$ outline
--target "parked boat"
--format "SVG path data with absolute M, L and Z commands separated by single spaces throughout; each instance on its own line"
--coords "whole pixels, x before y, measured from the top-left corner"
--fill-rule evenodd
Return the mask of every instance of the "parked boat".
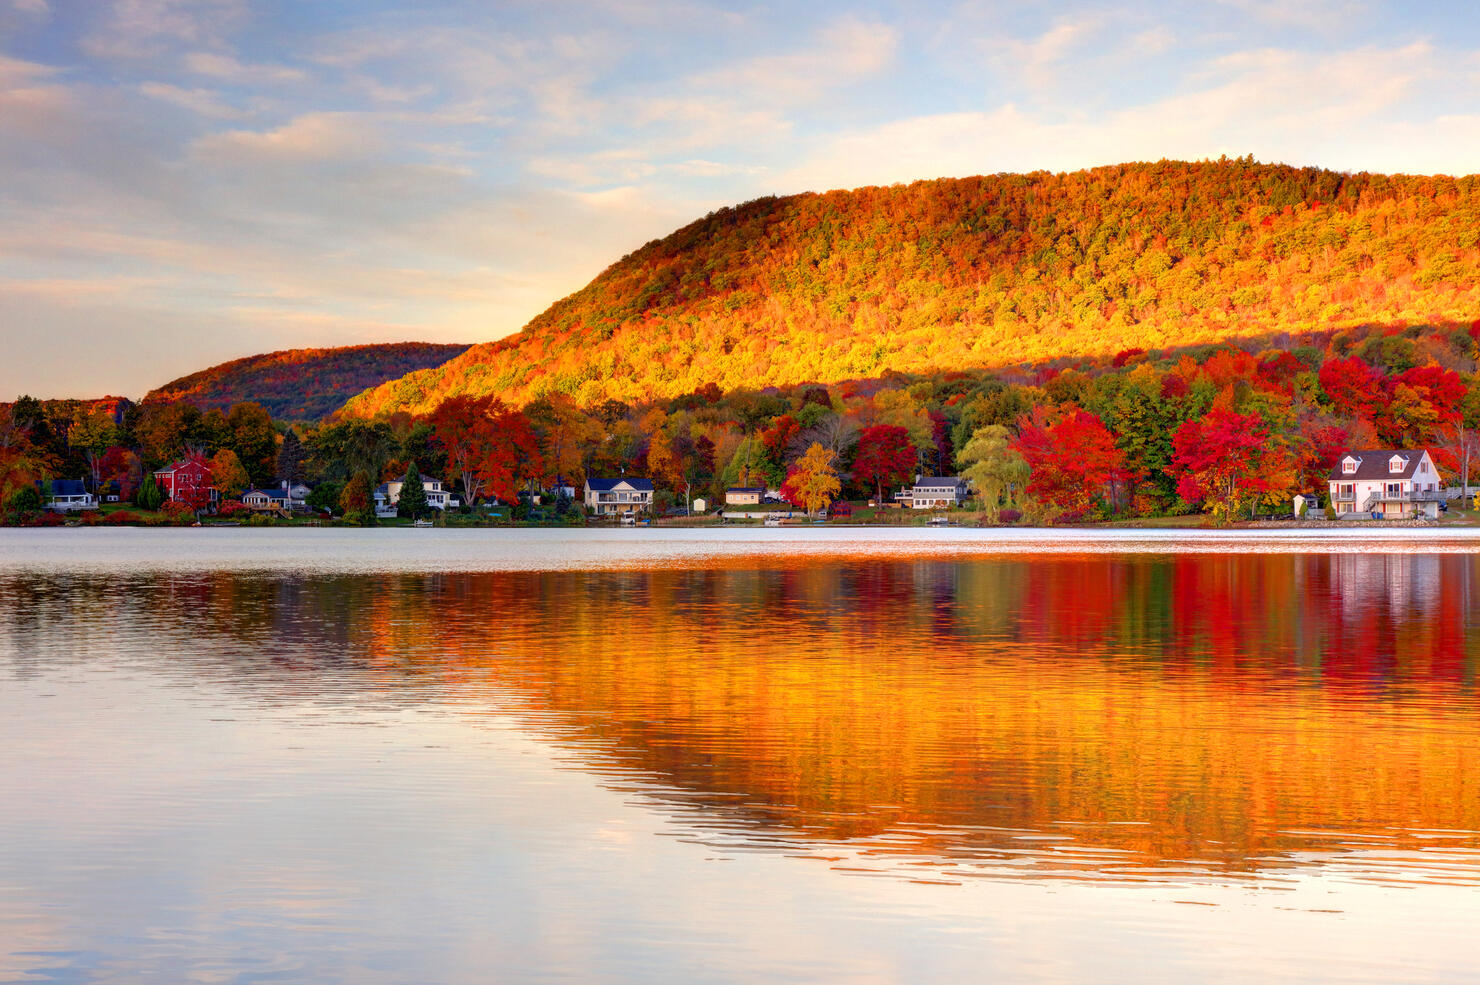
M 433 520 L 428 519 L 417 519 L 413 521 L 412 527 L 417 528 L 430 528 L 434 526 Z

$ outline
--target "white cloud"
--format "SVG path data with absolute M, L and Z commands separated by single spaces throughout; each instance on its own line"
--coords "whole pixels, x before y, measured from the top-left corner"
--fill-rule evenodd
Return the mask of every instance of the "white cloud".
M 0 53 L 0 90 L 23 86 L 58 74 L 59 70 L 54 67 L 34 62 L 7 57 Z
M 192 145 L 191 156 L 198 161 L 230 164 L 234 167 L 251 166 L 272 162 L 283 163 L 304 163 L 366 158 L 382 146 L 382 137 L 361 114 L 320 112 L 302 115 L 275 129 L 264 131 L 238 130 L 211 134 L 197 139 Z
M 1373 5 L 1367 0 L 1215 0 L 1221 5 L 1232 8 L 1245 15 L 1269 25 L 1333 33 L 1339 33 L 1355 22 L 1371 17 Z
M 815 100 L 824 92 L 881 72 L 893 62 L 898 44 L 898 31 L 889 25 L 845 17 L 825 27 L 812 46 L 784 54 L 746 59 L 691 77 L 684 88 L 723 93 L 735 100 L 791 105 Z
M 82 39 L 83 50 L 103 58 L 129 60 L 155 58 L 175 43 L 216 47 L 227 34 L 248 20 L 247 0 L 116 0 L 106 8 L 107 12 L 97 29 Z
M 244 115 L 240 110 L 226 103 L 218 91 L 200 88 L 187 89 L 165 83 L 147 82 L 140 85 L 139 90 L 145 95 L 180 107 L 205 117 L 219 119 L 231 119 Z
M 268 64 L 244 64 L 232 55 L 215 52 L 198 51 L 189 53 L 183 59 L 184 68 L 193 73 L 237 84 L 252 85 L 291 83 L 303 81 L 308 77 L 304 71 L 284 65 Z
M 1351 169 L 1390 169 L 1453 173 L 1480 172 L 1480 130 L 1466 131 L 1471 118 L 1394 112 L 1398 107 L 1422 106 L 1423 85 L 1434 83 L 1434 53 L 1425 45 L 1386 50 L 1368 49 L 1315 58 L 1282 51 L 1249 52 L 1221 58 L 1209 66 L 1198 89 L 1099 116 L 1025 111 L 1010 104 L 992 110 L 915 117 L 819 139 L 811 156 L 783 176 L 785 187 L 822 189 L 1004 171 L 1065 170 L 1134 160 L 1191 159 L 1251 153 L 1260 159 Z
M 1061 18 L 1048 30 L 1036 38 L 1026 41 L 1008 39 L 999 43 L 1010 60 L 1023 70 L 1033 72 L 1041 71 L 1056 65 L 1073 52 L 1090 43 L 1102 26 L 1102 20 L 1098 17 L 1090 16 L 1073 19 Z

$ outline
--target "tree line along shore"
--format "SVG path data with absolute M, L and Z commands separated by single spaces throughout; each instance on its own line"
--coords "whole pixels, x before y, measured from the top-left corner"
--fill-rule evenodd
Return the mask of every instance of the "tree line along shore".
M 1166 521 L 1228 523 L 1252 516 L 1288 513 L 1291 495 L 1306 491 L 1319 501 L 1337 459 L 1355 448 L 1426 448 L 1451 484 L 1467 484 L 1480 416 L 1476 382 L 1478 321 L 1470 325 L 1375 326 L 1170 350 L 1126 350 L 1104 359 L 1069 359 L 992 371 L 954 371 L 726 392 L 712 383 L 675 398 L 583 405 L 568 394 L 551 391 L 519 407 L 493 397 L 451 396 L 430 412 L 308 423 L 276 420 L 252 401 L 203 412 L 192 404 L 19 400 L 0 406 L 0 502 L 6 524 L 57 523 L 42 509 L 49 488 L 78 481 L 99 503 L 98 515 L 72 521 L 168 523 L 262 515 L 243 506 L 242 496 L 287 485 L 305 487 L 306 517 L 321 522 L 372 522 L 380 486 L 422 476 L 446 488 L 443 522 L 583 522 L 579 491 L 588 478 L 628 475 L 651 479 L 655 515 L 722 503 L 726 488 L 762 487 L 809 511 L 839 500 L 880 506 L 850 519 L 880 521 L 897 488 L 917 474 L 961 477 L 970 484 L 969 515 L 976 522 L 1055 523 Z M 208 465 L 209 483 L 187 494 L 162 488 L 157 472 L 189 459 Z

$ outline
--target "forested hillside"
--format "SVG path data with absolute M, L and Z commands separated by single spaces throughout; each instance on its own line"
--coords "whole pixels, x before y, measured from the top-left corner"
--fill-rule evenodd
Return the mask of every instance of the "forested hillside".
M 475 347 L 445 365 L 411 374 L 351 400 L 344 413 L 364 418 L 398 410 L 427 413 L 448 396 L 495 394 L 516 405 L 558 391 L 584 405 L 681 395 L 713 383 L 723 391 L 945 370 L 980 369 L 1241 339 L 1376 325 L 1465 324 L 1480 316 L 1480 180 L 1342 173 L 1225 159 L 1216 162 L 1129 164 L 1067 174 L 1000 175 L 764 199 L 713 213 L 621 259 L 585 288 L 553 305 L 516 336 Z
M 147 405 L 185 401 L 202 410 L 227 410 L 231 405 L 248 401 L 260 404 L 276 419 L 311 421 L 325 417 L 353 395 L 411 372 L 437 366 L 467 350 L 468 346 L 419 343 L 397 343 L 346 347 L 287 350 L 230 361 L 180 378 L 150 392 L 142 401 Z

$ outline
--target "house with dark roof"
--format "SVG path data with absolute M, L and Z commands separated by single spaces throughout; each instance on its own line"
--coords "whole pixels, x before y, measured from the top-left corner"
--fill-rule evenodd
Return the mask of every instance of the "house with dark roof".
M 730 487 L 725 490 L 725 506 L 748 505 L 758 505 L 763 502 L 767 491 L 765 487 Z
M 958 477 L 927 476 L 917 475 L 913 486 L 900 490 L 895 498 L 901 505 L 917 509 L 944 508 L 952 508 L 960 505 L 969 495 L 969 486 L 965 479 Z
M 615 515 L 652 511 L 654 488 L 651 479 L 635 477 L 593 478 L 586 479 L 584 501 L 587 511 L 599 515 Z
M 1412 518 L 1418 516 L 1437 518 L 1440 504 L 1444 499 L 1441 477 L 1428 451 L 1424 449 L 1403 450 L 1379 449 L 1348 452 L 1338 460 L 1329 475 L 1329 489 L 1333 512 L 1336 517 Z
M 271 487 L 255 488 L 246 490 L 240 497 L 242 504 L 255 510 L 268 511 L 282 511 L 290 508 L 290 497 L 287 489 L 280 486 L 275 488 Z
M 45 504 L 46 509 L 61 512 L 96 509 L 98 505 L 97 498 L 87 490 L 85 480 L 52 480 L 51 485 L 51 493 Z

